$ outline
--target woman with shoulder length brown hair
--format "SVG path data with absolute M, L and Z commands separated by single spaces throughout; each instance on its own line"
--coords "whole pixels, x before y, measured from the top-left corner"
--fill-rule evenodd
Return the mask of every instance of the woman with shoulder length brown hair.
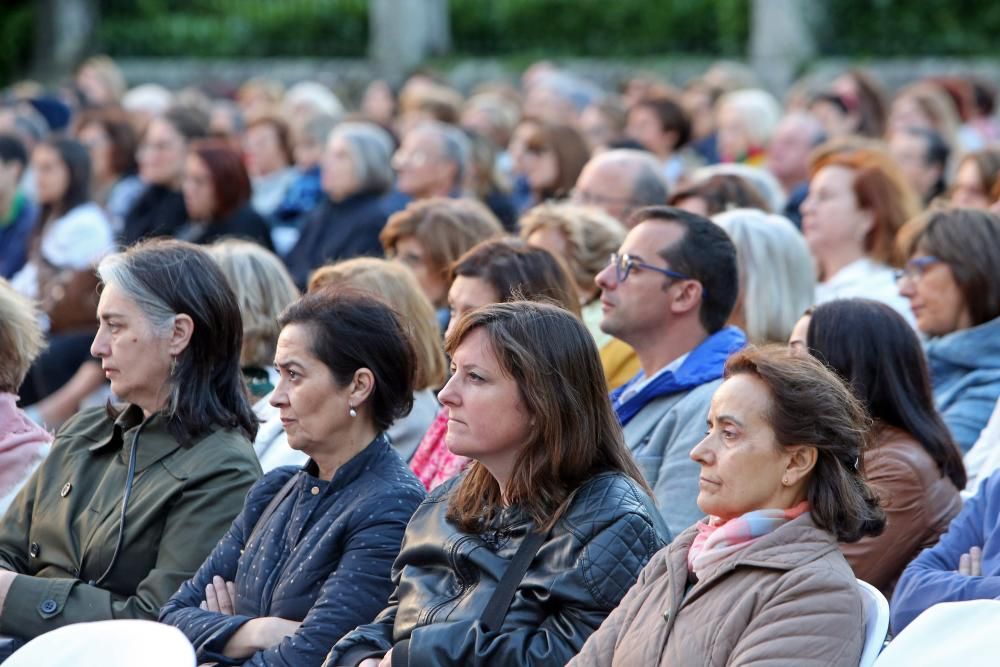
M 865 638 L 862 600 L 855 577 L 837 544 L 881 533 L 886 520 L 874 492 L 864 480 L 862 455 L 871 438 L 866 411 L 840 378 L 814 357 L 798 357 L 783 346 L 740 350 L 727 361 L 724 381 L 712 399 L 706 436 L 690 453 L 701 467 L 698 506 L 709 516 L 680 534 L 671 545 L 655 556 L 619 605 L 570 665 L 706 665 L 795 664 L 858 665 Z
M 358 628 L 335 645 L 325 664 L 375 667 L 380 659 L 399 664 L 465 665 L 469 664 L 564 665 L 610 612 L 660 545 L 663 529 L 642 477 L 627 451 L 609 399 L 596 346 L 581 322 L 565 310 L 548 304 L 512 302 L 490 305 L 465 315 L 448 335 L 446 348 L 452 358 L 452 378 L 438 396 L 449 412 L 448 447 L 476 460 L 467 474 L 440 487 L 413 515 L 394 567 L 399 579 L 389 606 L 372 623 Z
M 517 300 L 544 301 L 560 306 L 579 317 L 580 311 L 572 278 L 564 264 L 546 250 L 530 246 L 518 239 L 503 238 L 482 242 L 465 253 L 452 268 L 452 280 L 448 295 L 449 310 L 448 335 L 464 314 L 486 305 Z M 448 426 L 448 410 L 443 408 L 428 429 L 410 460 L 410 466 L 427 488 L 431 490 L 461 472 L 469 462 L 468 457 L 458 454 L 446 446 L 445 437 Z

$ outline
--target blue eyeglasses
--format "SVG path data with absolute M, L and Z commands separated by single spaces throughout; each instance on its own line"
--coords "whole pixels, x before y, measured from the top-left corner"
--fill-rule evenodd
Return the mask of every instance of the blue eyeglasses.
M 915 282 L 922 278 L 927 269 L 933 265 L 942 262 L 939 258 L 929 255 L 916 257 L 908 261 L 903 269 L 898 270 L 893 273 L 897 284 L 906 281 Z
M 611 253 L 609 263 L 615 267 L 616 278 L 619 283 L 624 283 L 633 269 L 638 268 L 651 270 L 662 274 L 674 279 L 681 280 L 692 280 L 689 276 L 680 273 L 641 262 L 627 254 Z

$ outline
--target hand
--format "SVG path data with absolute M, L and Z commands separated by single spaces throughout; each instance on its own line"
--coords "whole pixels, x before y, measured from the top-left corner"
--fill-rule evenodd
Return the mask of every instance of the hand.
M 390 649 L 383 657 L 381 661 L 377 667 L 391 667 L 391 657 L 392 649 Z
M 227 615 L 235 615 L 235 587 L 233 582 L 226 582 L 221 576 L 215 576 L 212 583 L 207 585 L 205 590 L 206 600 L 200 604 L 200 609 L 221 613 Z
M 231 658 L 242 660 L 248 658 L 258 651 L 266 650 L 281 643 L 288 636 L 295 633 L 302 623 L 298 621 L 292 621 L 276 617 L 260 617 L 252 619 L 240 627 L 230 638 L 223 649 L 223 654 Z
M 972 547 L 969 552 L 960 556 L 958 572 L 963 575 L 977 577 L 982 576 L 982 549 L 979 547 Z

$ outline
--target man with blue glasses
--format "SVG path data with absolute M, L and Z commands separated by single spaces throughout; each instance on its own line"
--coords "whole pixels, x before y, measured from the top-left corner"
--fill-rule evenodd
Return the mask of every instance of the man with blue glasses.
M 610 395 L 624 431 L 626 442 L 651 487 L 673 537 L 703 516 L 695 504 L 699 489 L 699 466 L 688 456 L 692 448 L 703 438 L 710 399 L 721 381 L 724 363 L 730 354 L 746 345 L 746 337 L 738 328 L 725 326 L 735 305 L 739 289 L 735 247 L 725 232 L 708 219 L 672 207 L 650 207 L 638 210 L 629 221 L 630 230 L 622 246 L 595 279 L 602 292 L 601 329 L 634 347 L 642 369 L 634 378 Z

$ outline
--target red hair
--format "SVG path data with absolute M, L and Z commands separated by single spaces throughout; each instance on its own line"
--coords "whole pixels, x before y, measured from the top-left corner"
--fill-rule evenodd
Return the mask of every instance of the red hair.
M 919 199 L 889 156 L 880 150 L 869 148 L 860 148 L 823 156 L 811 166 L 812 175 L 827 166 L 835 166 L 851 170 L 854 174 L 853 189 L 859 207 L 873 213 L 873 225 L 865 240 L 865 252 L 874 259 L 888 265 L 901 266 L 901 260 L 897 252 L 895 240 L 898 230 L 910 219 L 920 212 Z
M 212 220 L 220 220 L 229 216 L 249 201 L 251 194 L 251 183 L 240 153 L 233 149 L 227 141 L 220 139 L 205 139 L 194 142 L 190 148 L 191 154 L 196 155 L 204 164 L 210 174 L 215 197 L 215 208 L 211 216 Z

